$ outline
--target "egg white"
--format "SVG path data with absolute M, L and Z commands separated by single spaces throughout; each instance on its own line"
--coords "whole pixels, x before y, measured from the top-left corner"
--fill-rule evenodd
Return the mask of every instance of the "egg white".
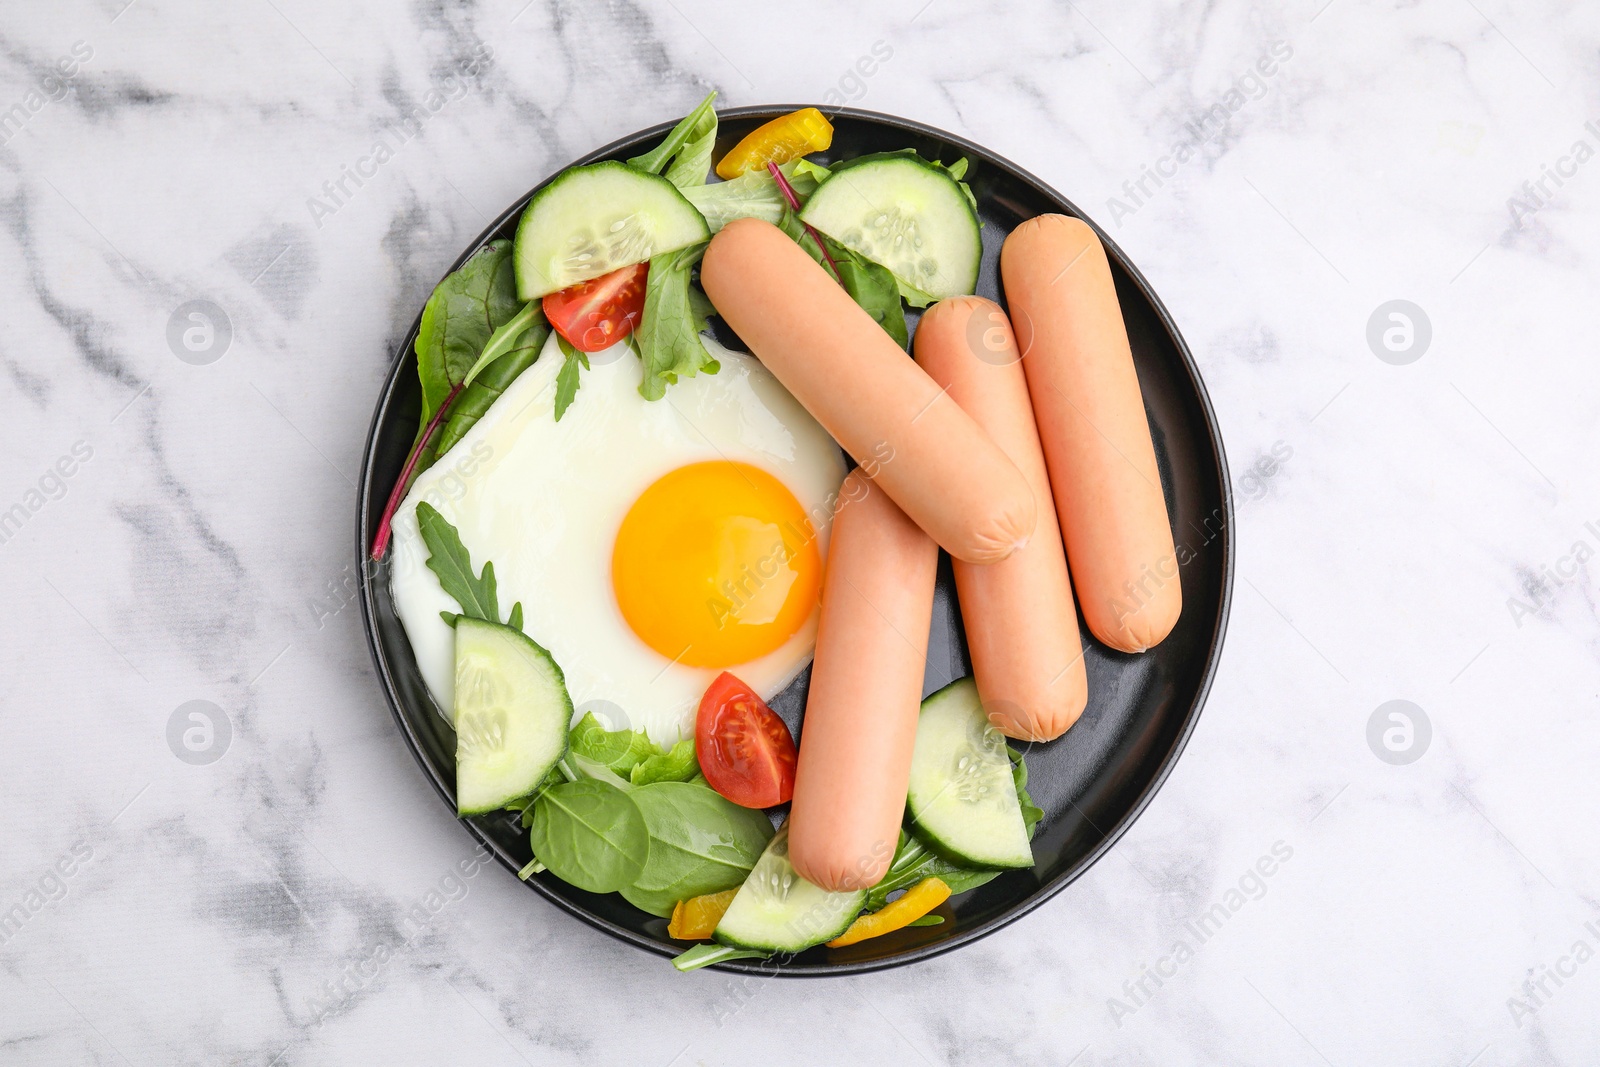
M 577 708 L 598 706 L 613 726 L 631 725 L 664 746 L 691 735 L 697 703 L 718 671 L 672 663 L 636 636 L 620 612 L 611 585 L 611 553 L 618 527 L 637 497 L 657 479 L 678 467 L 710 459 L 754 464 L 782 481 L 811 516 L 824 557 L 831 509 L 846 471 L 843 453 L 829 435 L 757 360 L 704 339 L 721 370 L 672 384 L 662 400 L 647 402 L 637 393 L 643 367 L 624 345 L 594 355 L 573 403 L 558 424 L 553 417 L 555 381 L 563 359 L 553 335 L 537 361 L 519 376 L 460 442 L 419 477 L 395 516 L 391 591 L 424 680 L 443 714 L 453 706 L 454 632 L 439 612 L 460 610 L 430 569 L 416 519 L 416 505 L 425 499 L 456 527 L 476 569 L 493 561 L 502 616 L 522 602 L 525 633 L 553 654 Z M 816 611 L 783 646 L 762 658 L 728 668 L 769 701 L 810 662 L 815 642 Z

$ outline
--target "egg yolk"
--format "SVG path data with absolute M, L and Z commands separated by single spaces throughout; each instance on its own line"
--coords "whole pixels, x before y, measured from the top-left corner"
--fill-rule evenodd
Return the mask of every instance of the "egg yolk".
M 712 461 L 683 466 L 659 479 L 638 497 L 621 523 L 612 555 L 612 583 L 618 605 L 629 626 L 650 647 L 672 661 L 698 667 L 728 667 L 759 658 L 779 648 L 802 626 L 816 605 L 821 579 L 821 559 L 807 514 L 793 494 L 772 475 L 747 463 Z

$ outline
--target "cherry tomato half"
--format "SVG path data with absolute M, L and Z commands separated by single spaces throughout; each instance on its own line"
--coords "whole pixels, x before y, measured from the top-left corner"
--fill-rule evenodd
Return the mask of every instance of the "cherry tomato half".
M 607 348 L 632 332 L 640 320 L 644 306 L 648 262 L 628 266 L 544 296 L 542 302 L 544 314 L 554 329 L 578 350 L 594 353 Z
M 701 770 L 710 786 L 731 802 L 749 808 L 765 808 L 790 801 L 793 793 L 797 756 L 796 746 L 786 724 L 744 683 L 726 671 L 714 680 L 699 705 L 695 730 L 696 752 Z

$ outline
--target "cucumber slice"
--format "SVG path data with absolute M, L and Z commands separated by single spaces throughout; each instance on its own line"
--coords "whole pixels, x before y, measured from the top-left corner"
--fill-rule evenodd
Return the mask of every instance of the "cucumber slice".
M 981 254 L 980 225 L 972 206 L 958 183 L 946 172 L 909 153 L 882 153 L 863 156 L 836 166 L 806 202 L 799 218 L 852 250 L 889 269 L 903 284 L 938 299 L 975 292 Z
M 711 235 L 705 219 L 668 180 L 613 161 L 568 169 L 533 196 L 523 214 L 514 241 L 514 266 L 519 298 L 528 301 L 631 264 L 708 239 Z
M 908 792 L 908 812 L 917 829 L 935 848 L 968 865 L 989 868 L 1026 868 L 1034 864 L 1004 737 L 986 718 L 973 680 L 960 679 L 926 698 L 921 705 Z
M 863 906 L 867 891 L 830 893 L 806 881 L 796 873 L 788 858 L 788 825 L 779 829 L 745 880 L 715 930 L 714 940 L 735 948 L 796 952 L 835 938 L 853 922 Z
M 562 672 L 546 650 L 514 628 L 464 616 L 456 621 L 454 725 L 457 733 L 456 780 L 458 812 L 464 816 L 491 812 L 532 792 L 564 753 L 573 707 Z

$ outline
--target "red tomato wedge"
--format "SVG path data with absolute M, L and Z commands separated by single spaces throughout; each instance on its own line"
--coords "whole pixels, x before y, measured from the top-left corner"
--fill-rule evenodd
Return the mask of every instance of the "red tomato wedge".
M 699 705 L 695 731 L 696 753 L 702 773 L 713 789 L 731 802 L 749 808 L 764 808 L 788 802 L 793 794 L 797 756 L 796 746 L 786 724 L 744 683 L 726 671 L 714 680 Z
M 622 339 L 634 330 L 641 318 L 645 300 L 648 262 L 628 266 L 543 296 L 542 303 L 544 314 L 554 329 L 574 347 L 585 352 L 600 351 Z

